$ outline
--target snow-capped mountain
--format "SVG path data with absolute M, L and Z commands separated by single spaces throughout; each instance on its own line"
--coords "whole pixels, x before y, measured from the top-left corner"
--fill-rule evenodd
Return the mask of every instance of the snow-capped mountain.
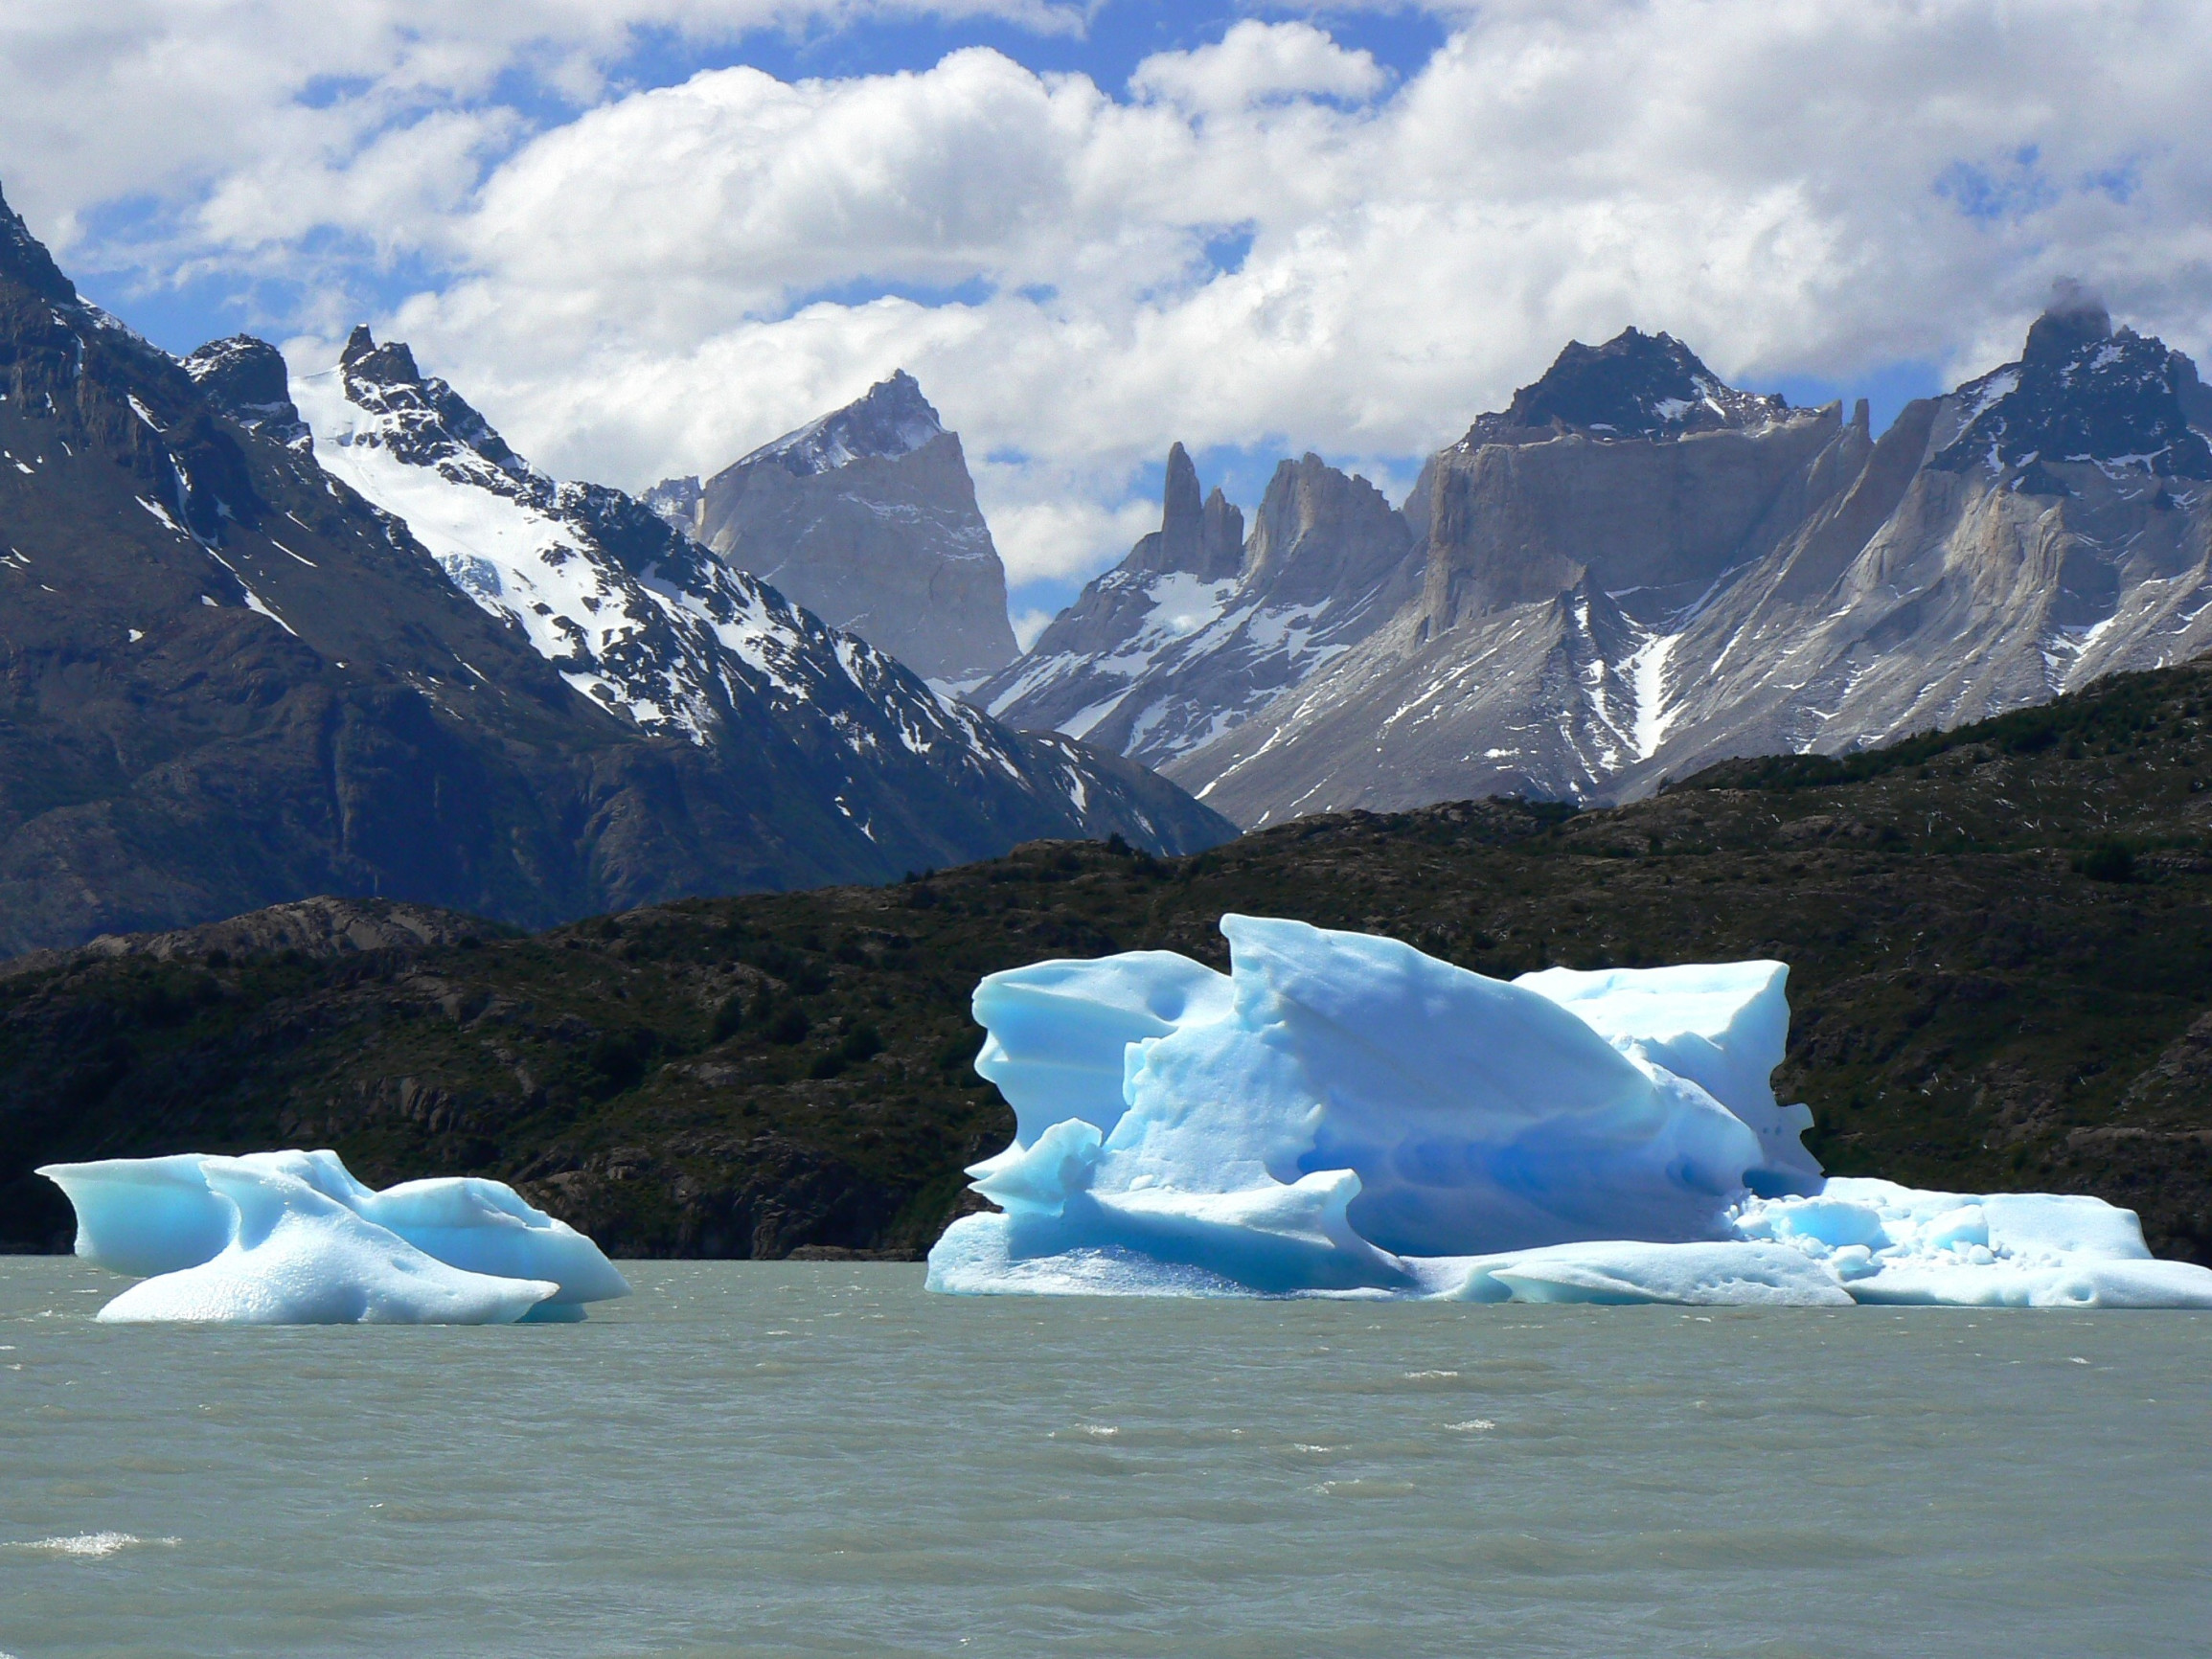
M 901 665 L 718 564 L 620 492 L 555 484 L 533 471 L 452 392 L 362 335 L 341 369 L 300 388 L 331 443 L 308 433 L 273 347 L 244 338 L 215 342 L 180 363 L 81 299 L 21 220 L 0 200 L 0 652 L 8 667 L 0 723 L 0 955 L 117 932 L 188 925 L 323 893 L 418 900 L 532 925 L 685 894 L 869 880 L 987 855 L 1036 836 L 1112 834 L 1163 850 L 1225 836 L 1229 827 L 1139 767 L 1061 738 L 1028 739 L 941 700 Z
M 1678 340 L 1630 330 L 1598 348 L 1571 344 L 1543 376 L 1430 462 L 1404 507 L 1403 558 L 1350 561 L 1333 593 L 1357 619 L 1325 649 L 1292 665 L 1262 706 L 1211 689 L 1150 725 L 1117 719 L 1116 687 L 1135 703 L 1171 658 L 1136 626 L 1048 655 L 1045 643 L 992 682 L 993 706 L 1018 721 L 1042 718 L 1155 757 L 1166 773 L 1246 826 L 1335 807 L 1394 807 L 1496 792 L 1597 801 L 1630 798 L 1723 757 L 1810 750 L 1839 751 L 2040 701 L 2118 669 L 2159 667 L 2212 648 L 2212 399 L 2186 356 L 2111 323 L 2096 303 L 2066 295 L 2033 327 L 2019 360 L 1904 411 L 1876 443 L 1863 407 L 1806 410 L 1725 386 Z M 1238 581 L 1185 633 L 1201 638 L 1234 594 L 1259 586 L 1258 527 Z M 1202 736 L 1170 750 L 1140 747 L 1158 729 Z M 1046 698 L 1063 685 L 1092 697 L 1068 713 Z M 1054 625 L 1065 642 L 1092 594 Z
M 979 508 L 957 433 L 948 432 L 912 376 L 901 371 L 853 403 L 749 453 L 702 484 L 691 478 L 666 480 L 644 497 L 650 507 L 731 566 L 758 576 L 834 625 L 860 635 L 942 686 L 965 686 L 1013 659 L 1017 650 L 1008 619 L 1005 573 Z
M 1119 833 L 1161 851 L 1204 842 L 1220 829 L 1156 786 L 1133 787 L 1142 775 L 1064 739 L 1025 737 L 937 693 L 897 660 L 855 635 L 832 628 L 754 575 L 730 567 L 620 490 L 539 474 L 444 379 L 423 376 L 404 343 L 378 344 L 358 327 L 333 371 L 297 382 L 325 469 L 409 525 L 462 592 L 518 630 L 574 689 L 646 732 L 718 750 L 741 728 L 765 723 L 823 765 L 822 791 L 863 838 L 878 840 L 878 822 L 946 807 L 928 796 L 969 797 L 988 818 L 1030 819 L 1040 834 Z M 817 449 L 836 454 L 834 432 Z
M 1123 563 L 1091 582 L 1021 658 L 969 694 L 996 716 L 1027 728 L 1054 727 L 1159 767 L 1199 747 L 1311 675 L 1380 625 L 1417 589 L 1417 573 L 1407 560 L 1414 535 L 1403 518 L 1368 481 L 1334 469 L 1311 454 L 1277 467 L 1245 541 L 1243 513 L 1216 489 L 1202 501 L 1196 467 L 1179 443 L 1168 456 L 1162 529 L 1142 538 Z

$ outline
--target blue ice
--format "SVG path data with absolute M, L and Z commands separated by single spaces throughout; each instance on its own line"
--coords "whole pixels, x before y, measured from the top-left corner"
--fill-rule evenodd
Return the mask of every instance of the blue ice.
M 1228 975 L 1166 951 L 1039 964 L 983 979 L 973 1008 L 988 1035 L 976 1065 L 1015 1109 L 1015 1144 L 969 1170 L 975 1190 L 999 1210 L 956 1220 L 931 1253 L 928 1284 L 939 1291 L 1413 1296 L 1484 1300 L 1834 1305 L 1860 1302 L 2212 1307 L 2212 1270 L 2151 1260 L 2134 1215 L 2092 1198 L 1924 1193 L 1880 1182 L 1828 1180 L 1802 1143 L 1810 1109 L 1777 1102 L 1768 1082 L 1788 1038 L 1787 966 L 1772 962 L 1530 974 L 1507 984 L 1455 967 L 1389 939 L 1230 914 Z
M 332 1151 L 260 1152 L 238 1157 L 194 1154 L 44 1166 L 39 1171 L 61 1187 L 77 1211 L 77 1255 L 142 1281 L 107 1304 L 99 1316 L 108 1322 L 189 1321 L 251 1324 L 403 1323 L 473 1324 L 578 1319 L 586 1303 L 627 1295 L 629 1284 L 588 1238 L 533 1207 L 503 1183 L 474 1176 L 417 1180 L 376 1192 L 355 1179 Z

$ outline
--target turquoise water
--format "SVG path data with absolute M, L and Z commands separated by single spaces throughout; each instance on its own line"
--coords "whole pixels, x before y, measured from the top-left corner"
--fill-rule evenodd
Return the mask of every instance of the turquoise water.
M 626 1263 L 640 1294 L 571 1328 L 244 1330 L 100 1328 L 91 1316 L 121 1282 L 68 1260 L 0 1258 L 0 1651 L 10 1655 L 2165 1655 L 2212 1653 L 2212 1315 L 1936 1310 L 1715 1310 L 1285 1303 L 973 1301 L 925 1296 L 918 1266 Z

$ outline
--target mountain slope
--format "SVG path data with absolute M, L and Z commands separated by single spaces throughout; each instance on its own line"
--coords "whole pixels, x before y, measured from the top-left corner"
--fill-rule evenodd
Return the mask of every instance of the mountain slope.
M 882 651 L 825 625 L 755 577 L 726 566 L 625 493 L 590 484 L 558 483 L 536 471 L 444 380 L 423 377 L 404 344 L 381 344 L 358 328 L 333 372 L 300 382 L 326 468 L 410 524 L 456 584 L 490 614 L 508 620 L 575 690 L 650 734 L 683 739 L 727 769 L 796 772 L 790 786 L 815 808 L 810 836 L 886 874 L 963 856 L 966 842 L 1004 845 L 1041 834 L 1117 834 L 1161 852 L 1212 843 L 1228 828 L 1138 768 L 1062 739 L 1018 735 L 937 693 Z
M 71 943 L 103 931 L 183 925 L 318 892 L 376 894 L 451 905 L 531 924 L 677 893 L 874 878 L 977 855 L 1040 833 L 1117 833 L 1164 848 L 1216 838 L 1227 829 L 1158 781 L 1064 741 L 1025 739 L 940 702 L 902 669 L 759 586 L 723 574 L 690 585 L 673 575 L 685 545 L 634 502 L 589 487 L 541 487 L 485 427 L 436 463 L 500 472 L 515 497 L 445 479 L 439 487 L 567 526 L 617 583 L 638 627 L 585 635 L 582 657 L 549 662 L 512 610 L 463 593 L 402 520 L 319 467 L 270 347 L 220 341 L 181 365 L 81 300 L 19 219 L 0 202 L 0 952 Z M 637 688 L 660 674 L 667 719 L 650 723 L 564 684 L 559 668 Z M 436 409 L 390 409 L 376 418 L 431 449 L 450 439 Z M 683 629 L 716 640 L 713 685 L 681 680 Z M 602 594 L 578 590 L 570 620 L 591 619 Z
M 1121 565 L 1093 580 L 1023 656 L 970 693 L 995 716 L 1029 730 L 1054 727 L 1162 768 L 1235 725 L 1380 626 L 1418 588 L 1412 531 L 1373 485 L 1329 466 L 1313 454 L 1277 467 L 1245 542 L 1242 513 L 1217 490 L 1201 502 L 1196 468 L 1178 443 L 1168 457 L 1162 529 L 1142 538 Z
M 968 1014 L 977 976 L 1043 958 L 1157 946 L 1221 966 L 1223 910 L 1385 933 L 1485 973 L 1772 957 L 1790 964 L 1791 1033 L 1776 1089 L 1814 1109 L 1813 1147 L 1830 1170 L 1964 1191 L 2087 1191 L 2139 1210 L 2159 1254 L 2212 1259 L 2212 667 L 2120 677 L 1984 726 L 1839 760 L 1805 757 L 1738 762 L 1628 807 L 1590 811 L 1502 802 L 1312 818 L 1173 862 L 1060 842 L 901 885 L 676 902 L 520 940 L 419 913 L 304 906 L 225 926 L 0 969 L 0 1242 L 65 1248 L 67 1205 L 27 1171 L 39 1160 L 330 1144 L 370 1180 L 462 1170 L 503 1177 L 621 1253 L 768 1256 L 806 1246 L 919 1252 L 962 1200 L 962 1166 L 1006 1144 L 1013 1115 L 969 1067 L 981 1037 Z
M 1407 514 L 1426 529 L 1406 600 L 1361 642 L 1209 745 L 1174 760 L 1172 773 L 1233 817 L 1257 825 L 1319 810 L 1414 804 L 1475 791 L 1579 799 L 1603 798 L 1616 775 L 1655 748 L 1652 690 L 1665 618 L 1696 605 L 1759 557 L 1848 475 L 1836 459 L 1864 442 L 1859 429 L 1840 427 L 1835 410 L 1800 411 L 1723 387 L 1679 341 L 1629 331 L 1599 349 L 1571 344 L 1546 375 L 1425 467 Z
M 1017 652 L 1008 617 L 1004 570 L 977 504 L 957 433 L 948 432 L 912 376 L 901 371 L 855 401 L 742 457 L 700 486 L 695 479 L 667 480 L 647 496 L 657 511 L 736 569 L 751 572 L 836 626 L 860 635 L 936 683 L 968 683 L 1010 661 Z

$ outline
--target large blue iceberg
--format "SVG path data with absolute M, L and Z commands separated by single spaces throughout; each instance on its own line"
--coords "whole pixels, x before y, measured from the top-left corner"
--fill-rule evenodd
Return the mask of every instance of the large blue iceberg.
M 535 1208 L 503 1183 L 477 1177 L 425 1178 L 376 1192 L 353 1178 L 333 1151 L 318 1150 L 223 1156 L 194 1154 L 44 1166 L 39 1171 L 64 1190 L 78 1214 L 77 1255 L 143 1281 L 110 1301 L 98 1317 L 109 1322 L 473 1324 L 580 1320 L 586 1303 L 628 1295 L 628 1284 L 589 1239 Z
M 2212 1307 L 2212 1269 L 2151 1259 L 2133 1213 L 2087 1197 L 1928 1193 L 1872 1180 L 1827 1179 L 1801 1140 L 1810 1109 L 1777 1103 L 1768 1081 L 1788 1036 L 1787 966 L 1769 962 L 1484 978 L 1387 939 L 1230 914 L 1228 975 L 1167 951 L 1042 963 L 983 979 L 972 1005 L 989 1036 L 975 1064 L 1015 1110 L 1015 1144 L 970 1170 L 974 1190 L 1000 1208 L 951 1225 L 930 1254 L 929 1287 L 954 1293 L 1340 1294 L 1494 1301 Z

